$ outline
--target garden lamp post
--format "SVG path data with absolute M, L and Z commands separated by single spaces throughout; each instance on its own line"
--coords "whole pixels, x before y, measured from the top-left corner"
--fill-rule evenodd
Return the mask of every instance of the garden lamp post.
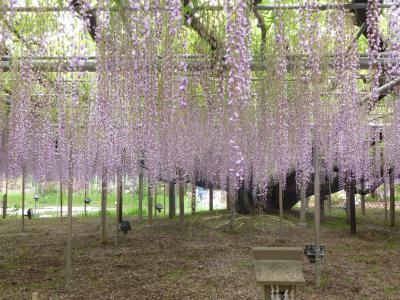
M 35 216 L 37 213 L 37 204 L 39 200 L 39 198 L 38 194 L 36 194 L 34 195 L 35 207 Z
M 86 217 L 87 214 L 87 205 L 90 204 L 91 200 L 90 198 L 85 198 L 84 201 L 84 211 Z

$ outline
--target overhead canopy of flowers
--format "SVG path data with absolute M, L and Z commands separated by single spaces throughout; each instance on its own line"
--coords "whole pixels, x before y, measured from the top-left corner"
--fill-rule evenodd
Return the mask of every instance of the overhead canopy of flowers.
M 298 187 L 307 186 L 312 174 L 312 153 L 318 148 L 325 176 L 338 175 L 344 182 L 347 178 L 364 179 L 372 184 L 382 169 L 400 175 L 400 89 L 385 89 L 384 98 L 379 87 L 400 77 L 400 2 L 396 0 L 387 8 L 382 9 L 379 0 L 369 0 L 366 6 L 366 31 L 360 38 L 355 37 L 360 29 L 351 19 L 355 16 L 343 2 L 329 3 L 332 7 L 326 10 L 317 1 L 307 0 L 298 4 L 298 9 L 282 9 L 283 0 L 266 3 L 276 7 L 266 10 L 258 9 L 253 1 L 136 0 L 60 1 L 39 1 L 1 0 L 0 5 L 0 51 L 2 58 L 0 72 L 0 178 L 16 178 L 22 175 L 31 176 L 37 181 L 66 181 L 71 177 L 80 182 L 86 182 L 106 171 L 111 180 L 119 173 L 135 178 L 140 167 L 146 168 L 150 184 L 159 180 L 200 182 L 233 190 L 243 185 L 253 187 L 260 193 L 266 193 L 271 182 L 285 183 L 287 174 L 296 171 Z

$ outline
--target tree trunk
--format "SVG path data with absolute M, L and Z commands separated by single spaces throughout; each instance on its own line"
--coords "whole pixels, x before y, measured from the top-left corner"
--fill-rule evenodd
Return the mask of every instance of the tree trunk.
M 139 219 L 140 224 L 143 220 L 143 181 L 144 177 L 143 172 L 143 168 L 144 167 L 140 166 L 139 175 L 139 197 L 138 201 Z
M 391 170 L 389 176 L 389 183 L 390 201 L 390 226 L 395 226 L 395 193 L 394 178 L 394 174 L 393 170 Z
M 70 285 L 72 273 L 72 217 L 72 212 L 73 190 L 73 181 L 72 166 L 70 161 L 69 173 L 68 186 L 68 205 L 67 228 L 67 242 L 66 253 L 65 276 L 65 282 L 66 286 Z
M 356 232 L 356 215 L 355 200 L 356 188 L 356 184 L 355 179 L 351 178 L 350 179 L 350 191 L 349 195 L 350 215 L 350 228 L 351 234 L 355 234 Z
M 361 180 L 361 188 L 363 192 L 361 195 L 361 215 L 364 216 L 366 215 L 365 206 L 365 196 L 364 192 L 365 188 L 365 182 L 363 177 Z
M 300 212 L 300 225 L 304 226 L 307 224 L 306 221 L 306 191 L 304 187 L 301 187 L 300 196 L 301 207 Z
M 106 168 L 103 168 L 102 172 L 102 176 L 101 201 L 101 233 L 100 235 L 101 239 L 101 243 L 106 243 L 107 238 L 106 233 L 106 228 L 107 208 L 107 185 L 108 181 L 107 176 L 107 172 Z
M 213 187 L 210 187 L 209 190 L 209 210 L 212 211 L 213 211 Z
M 191 202 L 192 214 L 193 216 L 196 212 L 196 186 L 194 182 L 192 185 L 192 197 Z
M 153 223 L 153 193 L 150 182 L 149 181 L 148 188 L 148 225 L 152 225 Z
M 179 182 L 179 210 L 180 224 L 182 230 L 184 227 L 184 202 L 185 188 L 185 184 L 182 179 L 182 181 Z
M 175 183 L 171 182 L 170 184 L 169 182 L 169 218 L 172 218 L 176 216 L 176 207 L 175 190 Z
M 22 206 L 22 218 L 21 227 L 21 231 L 24 232 L 25 226 L 24 222 L 25 212 L 25 171 L 23 168 L 22 175 Z

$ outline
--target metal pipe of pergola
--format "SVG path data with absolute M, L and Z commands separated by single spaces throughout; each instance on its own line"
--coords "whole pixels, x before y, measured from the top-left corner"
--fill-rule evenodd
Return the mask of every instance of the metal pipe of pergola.
M 322 10 L 337 9 L 341 8 L 348 9 L 367 9 L 367 3 L 358 3 L 334 4 L 324 3 L 326 4 L 311 5 L 307 6 L 299 4 L 275 5 L 257 5 L 255 10 L 263 11 L 286 10 L 296 10 L 308 8 Z M 61 7 L 53 6 L 45 6 L 41 7 L 37 6 L 23 6 L 11 8 L 12 7 L 6 7 L 0 8 L 0 12 L 20 12 L 35 13 L 58 12 L 73 12 L 73 8 L 66 6 Z M 210 5 L 206 6 L 202 6 L 195 8 L 195 11 L 220 11 L 224 10 L 224 7 L 220 5 Z M 381 3 L 380 8 L 390 8 L 396 5 L 393 1 L 388 3 Z M 110 10 L 114 11 L 118 11 L 120 8 L 111 7 Z M 101 8 L 93 8 L 92 11 L 97 10 Z M 103 7 L 101 10 L 105 10 Z
M 69 59 L 55 58 L 48 57 L 44 59 L 29 58 L 32 60 L 33 68 L 37 70 L 51 72 L 96 72 L 96 59 L 92 58 L 85 61 L 79 69 L 72 69 L 68 60 Z M 188 70 L 193 71 L 198 71 L 212 68 L 211 61 L 203 59 L 188 60 Z M 253 60 L 251 64 L 251 71 L 268 71 L 268 65 L 265 61 L 257 60 Z M 8 57 L 2 57 L 0 64 L 0 67 L 4 73 L 8 71 L 12 68 L 12 60 Z M 359 69 L 369 69 L 369 61 L 368 57 L 360 57 L 359 64 Z M 383 66 L 388 64 L 389 60 L 385 55 L 375 61 Z M 293 69 L 296 57 L 289 57 L 289 69 Z M 330 64 L 334 63 L 332 58 Z M 14 60 L 19 61 L 15 57 Z

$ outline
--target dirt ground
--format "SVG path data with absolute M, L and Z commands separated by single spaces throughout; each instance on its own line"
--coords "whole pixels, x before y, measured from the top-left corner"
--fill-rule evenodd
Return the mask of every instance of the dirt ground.
M 180 230 L 178 220 L 157 219 L 152 227 L 141 225 L 135 220 L 130 219 L 134 229 L 126 235 L 122 235 L 118 247 L 114 243 L 114 220 L 108 219 L 108 231 L 109 243 L 102 245 L 99 241 L 99 218 L 74 217 L 73 256 L 73 281 L 69 288 L 64 287 L 64 260 L 66 220 L 52 219 L 26 220 L 26 232 L 20 233 L 20 219 L 0 220 L 0 299 L 30 299 L 32 292 L 39 292 L 41 299 L 258 299 L 258 293 L 251 250 L 252 246 L 303 246 L 313 240 L 312 215 L 308 216 L 310 225 L 306 228 L 296 226 L 298 216 L 294 213 L 285 216 L 284 239 L 279 238 L 277 217 L 268 215 L 238 216 L 236 233 L 231 234 L 224 225 L 228 220 L 228 215 L 223 211 L 211 213 L 202 213 L 191 219 L 187 217 L 185 230 Z M 321 289 L 314 289 L 314 267 L 304 258 L 303 270 L 307 283 L 298 293 L 300 299 L 400 299 L 400 225 L 392 228 L 383 224 L 383 210 L 369 209 L 366 218 L 358 217 L 358 234 L 349 235 L 349 226 L 345 224 L 343 211 L 337 209 L 326 217 L 322 230 L 322 241 L 326 247 L 326 254 L 322 267 Z

